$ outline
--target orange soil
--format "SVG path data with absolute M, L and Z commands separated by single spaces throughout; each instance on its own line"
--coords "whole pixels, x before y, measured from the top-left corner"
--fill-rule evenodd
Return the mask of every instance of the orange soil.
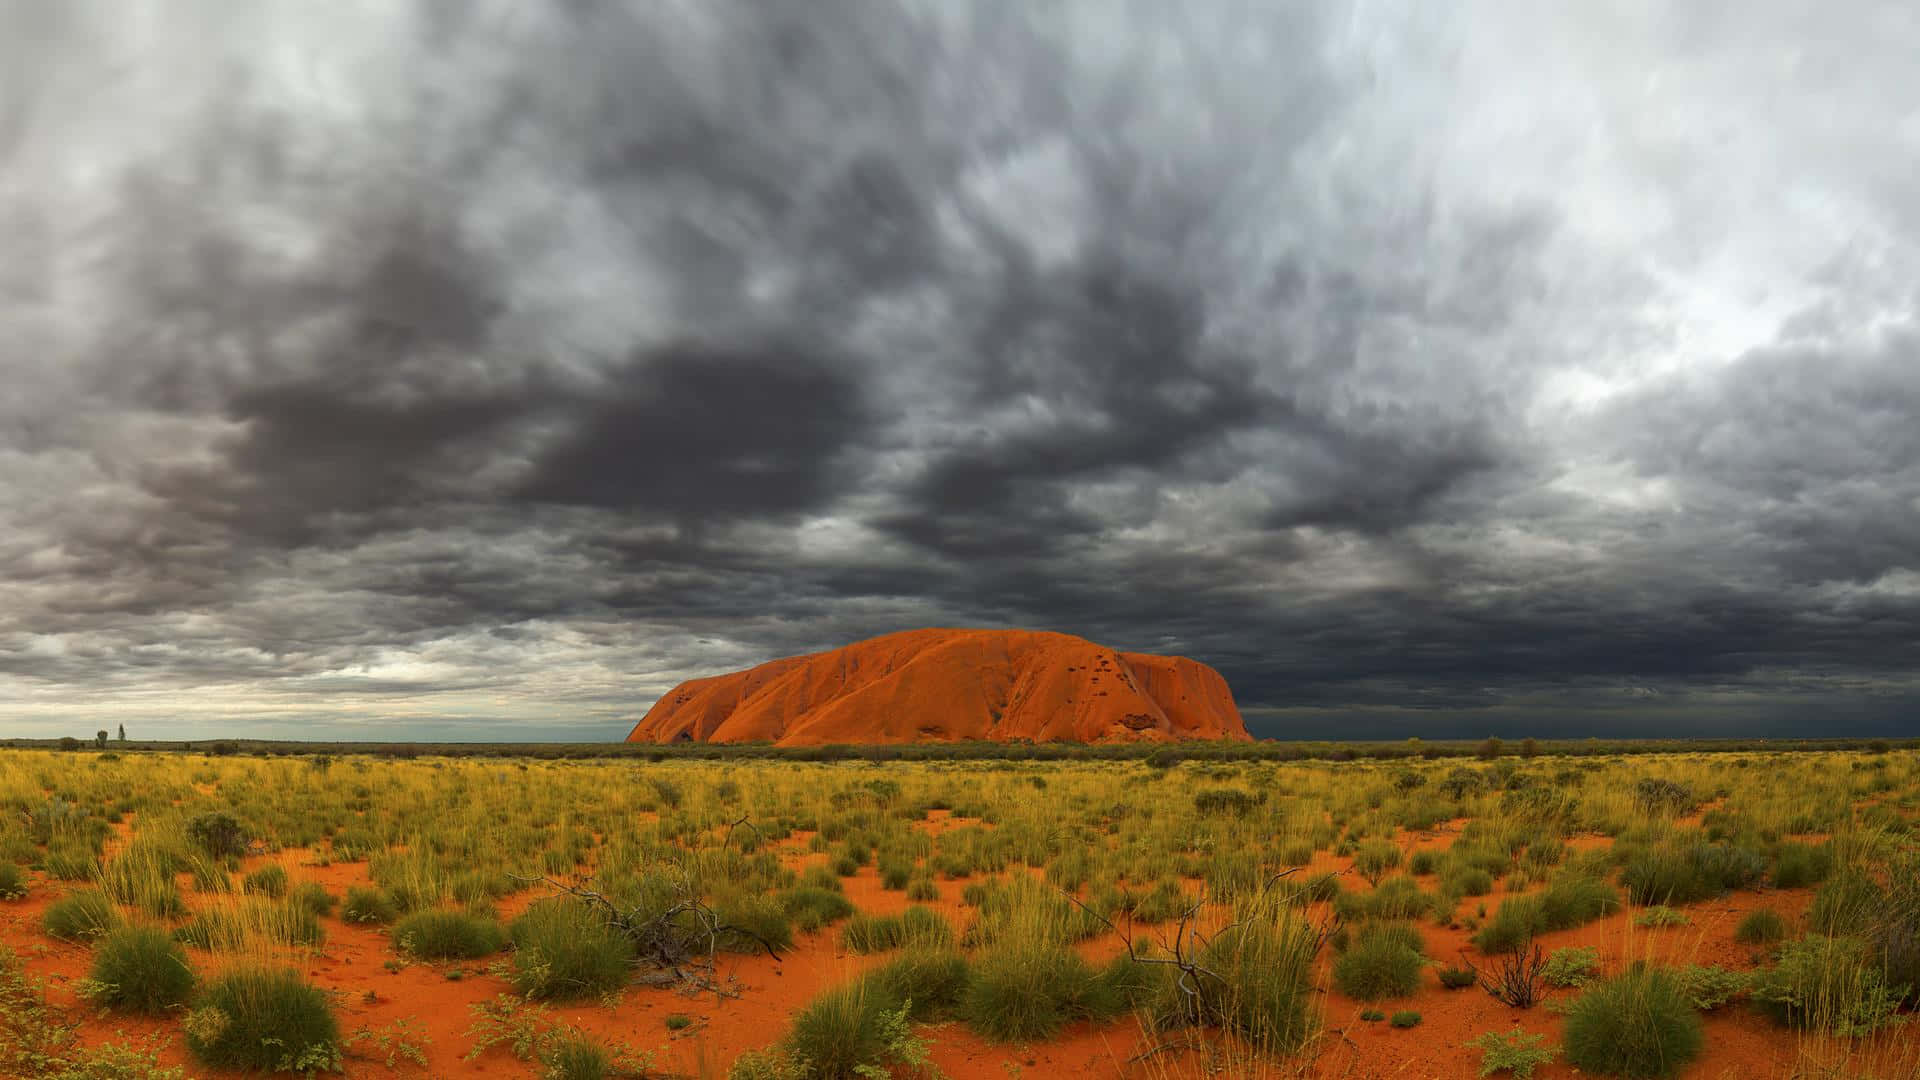
M 1314 1049 L 1294 1059 L 1249 1066 L 1246 1051 L 1214 1033 L 1200 1049 L 1150 1041 L 1131 1019 L 1108 1025 L 1075 1024 L 1050 1043 L 995 1046 L 955 1023 L 928 1028 L 934 1063 L 954 1080 L 1061 1076 L 1139 1079 L 1215 1076 L 1440 1078 L 1475 1076 L 1481 1054 L 1463 1044 L 1481 1033 L 1522 1027 L 1557 1045 L 1561 1021 L 1548 1007 L 1512 1010 L 1475 988 L 1446 991 L 1429 972 L 1415 996 L 1369 1005 L 1334 990 L 1323 958 L 1320 981 L 1325 1029 Z M 737 998 L 631 987 L 610 1007 L 594 1002 L 552 1007 L 549 1016 L 613 1041 L 656 1052 L 656 1067 L 684 1075 L 721 1077 L 736 1055 L 777 1040 L 790 1016 L 814 996 L 889 958 L 841 953 L 837 926 L 799 937 L 785 957 L 723 955 L 718 972 Z M 427 1067 L 351 1056 L 345 1074 L 353 1080 L 390 1076 L 532 1076 L 535 1071 L 498 1046 L 469 1061 L 471 1007 L 511 991 L 506 981 L 477 963 L 414 963 L 386 970 L 396 955 L 384 930 L 328 919 L 325 947 L 298 964 L 315 985 L 337 991 L 342 1033 L 408 1021 L 413 1041 L 429 1038 Z M 1540 939 L 1547 951 L 1567 946 L 1596 946 L 1608 975 L 1637 959 L 1753 968 L 1756 951 L 1733 941 L 1734 927 L 1746 912 L 1768 907 L 1793 920 L 1805 913 L 1811 889 L 1737 893 L 1686 908 L 1693 925 L 1654 930 L 1632 926 L 1633 910 Z M 1706 1016 L 1707 1052 L 1679 1075 L 1684 1080 L 1804 1076 L 1808 1056 L 1847 1057 L 1854 1076 L 1911 1076 L 1920 1066 L 1920 1050 L 1902 1034 L 1867 1045 L 1817 1044 L 1775 1027 L 1735 1004 Z M 204 1079 L 245 1075 L 201 1068 L 188 1059 L 178 1037 L 178 1022 L 92 1014 L 73 990 L 90 966 L 90 949 L 49 939 L 39 930 L 42 912 L 70 887 L 37 878 L 27 900 L 0 903 L 0 939 L 48 983 L 50 1001 L 88 1017 L 82 1036 L 95 1045 L 153 1038 L 164 1045 L 162 1059 Z M 316 880 L 338 895 L 350 885 L 369 884 L 365 863 L 306 866 L 309 852 L 288 851 L 249 860 L 246 869 L 278 860 L 296 880 Z M 903 892 L 882 889 L 873 867 L 844 880 L 847 897 L 863 912 L 894 915 L 910 905 Z M 1464 955 L 1485 967 L 1464 927 L 1451 929 L 1419 924 L 1434 964 L 1456 963 Z M 964 882 L 941 880 L 934 907 L 961 929 L 971 918 L 959 901 Z M 1407 1030 L 1358 1018 L 1366 1008 L 1419 1011 L 1423 1022 Z M 778 845 L 797 869 L 825 862 L 824 853 L 808 853 L 802 833 Z M 1090 959 L 1105 959 L 1125 947 L 1110 933 L 1080 946 Z M 1511 892 L 1462 901 L 1463 920 L 1483 904 L 1490 915 Z M 1350 862 L 1320 851 L 1309 871 L 1348 871 Z M 529 891 L 501 902 L 502 917 L 515 915 L 539 896 Z M 1557 1061 L 1535 1071 L 1540 1080 L 1579 1076 Z M 942 815 L 921 824 L 931 830 L 971 824 Z M 1402 836 L 1403 846 L 1431 846 L 1432 833 Z M 1157 940 L 1168 928 L 1140 927 L 1135 940 Z M 694 1022 L 674 1033 L 664 1021 L 678 1013 Z M 193 960 L 204 971 L 217 961 L 194 949 Z M 1585 837 L 1577 846 L 1605 844 L 1606 838 Z M 1347 888 L 1364 887 L 1356 875 L 1348 875 Z M 1325 918 L 1324 906 L 1316 904 L 1309 917 Z
M 779 659 L 744 671 L 682 683 L 654 705 L 628 736 L 629 742 L 773 742 L 779 745 L 977 740 L 1061 740 L 1083 742 L 1250 738 L 1224 679 L 1210 667 L 1185 658 L 1117 652 L 1067 634 L 1026 631 L 924 629 L 883 636 L 822 653 Z

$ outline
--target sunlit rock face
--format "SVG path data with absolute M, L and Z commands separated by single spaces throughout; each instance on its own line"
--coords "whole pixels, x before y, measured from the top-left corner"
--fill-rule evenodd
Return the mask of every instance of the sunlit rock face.
M 775 660 L 743 671 L 684 682 L 659 700 L 628 736 L 628 742 L 768 742 L 789 746 L 970 740 L 1103 742 L 1250 739 L 1225 679 L 1209 666 L 1181 657 L 1119 652 L 1072 635 L 1039 631 L 922 629 L 881 636 L 824 652 Z

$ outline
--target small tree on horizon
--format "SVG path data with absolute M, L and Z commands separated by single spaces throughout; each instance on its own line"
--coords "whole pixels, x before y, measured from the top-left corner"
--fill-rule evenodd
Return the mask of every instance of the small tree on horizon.
M 124 725 L 123 723 L 118 725 L 118 742 L 125 743 L 127 739 Z
M 1528 736 L 1520 742 L 1519 753 L 1524 758 L 1533 758 L 1539 755 L 1540 749 L 1537 739 Z
M 1497 737 L 1489 737 L 1479 746 L 1476 753 L 1481 759 L 1490 760 L 1497 758 L 1502 755 L 1504 747 L 1503 741 Z
M 104 729 L 96 732 L 95 740 L 96 748 L 104 750 L 108 741 L 109 733 Z

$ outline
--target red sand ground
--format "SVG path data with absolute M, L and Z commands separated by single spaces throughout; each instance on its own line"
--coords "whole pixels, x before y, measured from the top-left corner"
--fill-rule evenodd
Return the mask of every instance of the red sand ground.
M 1225 680 L 1212 668 L 1186 658 L 1116 652 L 1072 635 L 1030 631 L 924 629 L 885 635 L 826 652 L 776 660 L 745 671 L 685 682 L 658 701 L 627 737 L 629 742 L 773 742 L 780 745 L 986 740 L 1067 740 L 1083 742 L 1250 738 Z
M 1364 1005 L 1333 991 L 1322 964 L 1325 1033 L 1310 1054 L 1248 1070 L 1241 1052 L 1226 1044 L 1218 1055 L 1156 1048 L 1130 1020 L 1103 1026 L 1076 1024 L 1054 1041 L 1037 1045 L 994 1046 L 955 1023 L 929 1028 L 934 1062 L 954 1080 L 1060 1077 L 1140 1078 L 1221 1076 L 1442 1078 L 1475 1076 L 1480 1055 L 1463 1044 L 1483 1032 L 1522 1028 L 1558 1043 L 1561 1020 L 1549 1007 L 1511 1010 L 1476 988 L 1445 991 L 1429 973 L 1417 996 L 1375 1004 L 1388 1013 L 1411 1008 L 1424 1016 L 1420 1026 L 1403 1030 L 1358 1019 Z M 786 957 L 723 956 L 720 971 L 739 996 L 731 1000 L 635 986 L 611 1008 L 592 1003 L 554 1008 L 551 1017 L 657 1055 L 657 1066 L 688 1076 L 721 1076 L 738 1053 L 774 1042 L 790 1016 L 814 995 L 888 959 L 839 953 L 836 927 L 800 937 Z M 350 1058 L 346 1076 L 519 1077 L 534 1071 L 498 1046 L 469 1061 L 471 1007 L 511 990 L 505 980 L 472 963 L 385 965 L 397 957 L 385 932 L 329 918 L 325 948 L 303 966 L 313 983 L 338 992 L 342 1032 L 405 1021 L 431 1041 L 425 1069 L 402 1060 L 392 1070 L 379 1060 Z M 1911 1034 L 1900 1033 L 1873 1046 L 1817 1045 L 1770 1025 L 1736 1004 L 1706 1017 L 1707 1053 L 1679 1075 L 1685 1080 L 1806 1076 L 1913 1077 L 1920 1062 Z M 1638 958 L 1751 969 L 1759 957 L 1731 938 L 1743 914 L 1764 906 L 1795 920 L 1812 901 L 1810 889 L 1738 893 L 1687 908 L 1692 926 L 1655 930 L 1633 927 L 1631 910 L 1578 929 L 1544 936 L 1547 950 L 1573 945 L 1597 947 L 1607 974 Z M 38 879 L 28 900 L 0 904 L 0 938 L 48 981 L 51 1001 L 87 1014 L 71 987 L 91 963 L 88 948 L 53 941 L 40 931 L 41 913 L 67 886 Z M 177 1022 L 93 1015 L 84 1031 L 90 1044 L 155 1036 L 169 1041 L 163 1059 L 201 1077 L 236 1076 L 192 1065 L 179 1042 Z M 267 861 L 280 861 L 295 879 L 317 880 L 334 893 L 368 882 L 365 863 L 308 866 L 309 852 L 288 851 L 249 861 L 248 870 Z M 866 913 L 895 914 L 909 905 L 903 892 L 883 890 L 870 866 L 845 882 L 848 897 Z M 1428 954 L 1440 965 L 1470 954 L 1469 932 L 1421 923 Z M 965 882 L 941 880 L 937 908 L 961 929 L 971 916 L 958 900 Z M 1405 848 L 1444 846 L 1461 824 L 1454 821 L 1431 833 L 1401 837 Z M 805 852 L 806 833 L 782 844 L 796 869 L 826 858 Z M 1811 1070 L 1806 1056 L 1852 1056 L 1847 1072 Z M 1082 945 L 1090 957 L 1105 958 L 1124 946 L 1109 934 Z M 502 915 L 510 918 L 538 897 L 528 892 L 501 903 Z M 1490 914 L 1507 893 L 1462 902 L 1462 917 L 1484 904 Z M 1322 852 L 1309 871 L 1347 870 L 1347 862 Z M 1534 1073 L 1543 1080 L 1580 1075 L 1557 1061 Z M 673 1013 L 692 1017 L 692 1026 L 675 1033 L 664 1022 Z M 933 831 L 953 826 L 942 814 L 921 825 Z M 1580 847 L 1606 844 L 1606 838 L 1582 837 Z M 194 950 L 194 961 L 205 970 L 210 954 Z M 1149 940 L 1162 931 L 1141 927 L 1137 937 Z

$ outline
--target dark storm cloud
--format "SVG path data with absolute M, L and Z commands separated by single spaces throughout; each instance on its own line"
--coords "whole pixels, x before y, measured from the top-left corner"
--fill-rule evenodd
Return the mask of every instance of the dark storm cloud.
M 671 346 L 641 357 L 584 397 L 577 426 L 540 457 L 520 492 L 529 499 L 616 509 L 688 514 L 781 514 L 818 507 L 839 487 L 833 475 L 834 458 L 865 434 L 867 423 L 858 379 L 810 356 L 802 349 L 772 345 L 754 350 Z
M 1465 724 L 1623 730 L 1652 716 L 1730 734 L 1741 710 L 1777 727 L 1794 708 L 1883 729 L 1910 709 L 1920 618 L 1920 206 L 1905 179 L 1917 150 L 1905 30 L 1837 9 L 1813 33 L 1794 10 L 1263 10 L 1235 4 L 975 6 L 872 0 L 821 3 L 308 5 L 205 0 L 131 15 L 121 5 L 0 3 L 0 519 L 0 715 L 51 732 L 84 713 L 203 732 L 247 721 L 271 731 L 495 734 L 572 724 L 612 734 L 676 680 L 913 625 L 1036 625 L 1216 663 L 1249 707 L 1348 713 L 1390 733 Z

